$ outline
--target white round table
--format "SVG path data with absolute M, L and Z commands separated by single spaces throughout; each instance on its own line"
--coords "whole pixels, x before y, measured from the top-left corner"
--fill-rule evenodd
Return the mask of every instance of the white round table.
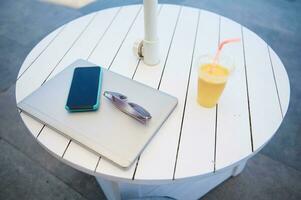
M 84 59 L 101 66 L 168 93 L 178 98 L 178 106 L 134 164 L 129 169 L 122 169 L 84 147 L 56 132 L 20 111 L 21 117 L 32 134 L 41 145 L 53 155 L 63 162 L 96 177 L 108 199 L 125 199 L 144 196 L 167 196 L 178 199 L 197 199 L 228 178 L 239 174 L 245 166 L 246 161 L 256 153 L 272 138 L 282 121 L 289 104 L 290 89 L 288 77 L 282 62 L 273 50 L 260 38 L 250 30 L 222 16 L 203 10 L 172 5 L 159 5 L 158 14 L 158 33 L 160 41 L 161 61 L 157 66 L 148 67 L 133 54 L 132 47 L 135 40 L 143 38 L 143 10 L 141 5 L 134 5 L 103 10 L 79 18 L 55 30 L 34 47 L 21 66 L 16 85 L 16 97 L 17 103 L 77 59 Z M 215 51 L 219 42 L 226 38 L 240 37 L 243 42 L 224 47 L 224 53 L 235 57 L 236 69 L 231 77 L 217 106 L 211 109 L 202 108 L 196 103 L 197 87 L 197 69 L 194 63 L 197 57 Z

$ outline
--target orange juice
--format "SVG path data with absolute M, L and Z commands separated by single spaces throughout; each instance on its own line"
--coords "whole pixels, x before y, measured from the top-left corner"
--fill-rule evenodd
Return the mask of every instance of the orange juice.
M 230 74 L 229 69 L 220 65 L 217 65 L 213 66 L 213 64 L 204 64 L 199 68 L 198 77 L 198 95 L 197 100 L 200 105 L 210 108 L 215 106 L 225 87 L 229 74 Z

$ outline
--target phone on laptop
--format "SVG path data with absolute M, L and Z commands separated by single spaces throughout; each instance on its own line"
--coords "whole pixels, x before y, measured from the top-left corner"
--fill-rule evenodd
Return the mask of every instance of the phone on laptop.
M 65 107 L 69 112 L 75 112 L 90 111 L 97 110 L 100 102 L 99 97 L 101 88 L 102 78 L 102 68 L 98 66 L 93 66 L 89 67 L 78 67 L 74 69 L 73 76 L 67 100 Z

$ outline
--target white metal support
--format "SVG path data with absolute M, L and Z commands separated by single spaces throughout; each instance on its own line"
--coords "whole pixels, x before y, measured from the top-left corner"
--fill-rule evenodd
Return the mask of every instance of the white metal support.
M 159 64 L 160 60 L 159 51 L 159 39 L 157 33 L 157 18 L 158 0 L 143 0 L 144 6 L 144 39 L 141 41 L 136 41 L 134 44 L 133 51 L 134 49 L 134 54 L 141 58 L 145 64 L 150 65 L 154 65 Z
M 142 51 L 144 63 L 148 65 L 155 65 L 159 63 L 160 62 L 159 53 L 159 41 L 157 33 L 157 14 L 158 0 L 144 0 L 144 37 Z

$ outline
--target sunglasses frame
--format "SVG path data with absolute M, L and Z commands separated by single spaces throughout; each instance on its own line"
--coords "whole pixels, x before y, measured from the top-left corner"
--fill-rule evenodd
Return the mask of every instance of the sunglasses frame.
M 153 117 L 151 115 L 145 108 L 137 104 L 132 102 L 128 102 L 128 97 L 120 93 L 116 92 L 109 91 L 105 91 L 103 94 L 106 98 L 110 100 L 119 110 L 128 115 L 132 117 L 140 122 L 144 124 Z

